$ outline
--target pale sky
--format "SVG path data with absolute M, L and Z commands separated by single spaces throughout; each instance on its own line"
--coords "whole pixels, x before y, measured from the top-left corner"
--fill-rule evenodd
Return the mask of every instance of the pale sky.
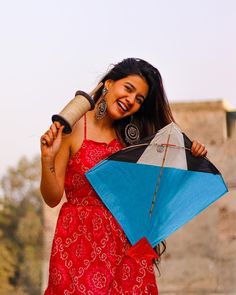
M 0 29 L 1 47 L 0 64 L 1 106 L 0 110 L 1 136 L 0 142 L 1 146 L 0 177 L 9 165 L 15 167 L 19 159 L 25 155 L 30 159 L 39 152 L 39 138 L 51 123 L 51 115 L 59 112 L 74 95 L 75 91 L 79 89 L 89 92 L 103 75 L 110 65 L 128 57 L 138 57 L 147 60 L 159 69 L 162 75 L 167 94 L 170 102 L 225 99 L 236 109 L 236 0 L 120 0 L 115 1 L 109 0 L 66 0 L 20 0 L 0 0 Z

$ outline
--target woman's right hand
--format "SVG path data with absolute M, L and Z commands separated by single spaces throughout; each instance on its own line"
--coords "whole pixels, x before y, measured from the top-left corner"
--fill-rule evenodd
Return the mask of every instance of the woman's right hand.
M 40 139 L 41 147 L 41 152 L 42 158 L 45 158 L 49 160 L 54 160 L 56 155 L 58 152 L 60 148 L 62 140 L 62 133 L 64 126 L 63 126 L 58 122 L 55 121 L 46 132 L 42 135 Z

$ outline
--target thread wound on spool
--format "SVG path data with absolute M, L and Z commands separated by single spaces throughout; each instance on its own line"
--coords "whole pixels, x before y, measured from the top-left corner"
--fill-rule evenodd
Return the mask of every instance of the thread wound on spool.
M 72 130 L 72 128 L 77 121 L 88 111 L 94 108 L 95 104 L 91 96 L 84 92 L 85 91 L 80 91 L 80 90 L 76 92 L 75 96 L 63 109 L 59 114 L 56 114 L 52 116 L 52 120 L 53 122 L 57 121 L 61 124 L 65 126 L 63 130 L 63 132 L 69 134 Z
M 91 107 L 91 110 L 93 110 L 95 106 L 95 103 L 93 99 L 90 95 L 83 91 L 79 90 L 77 92 L 76 90 L 75 96 L 81 95 L 87 98 L 87 99 L 90 103 Z

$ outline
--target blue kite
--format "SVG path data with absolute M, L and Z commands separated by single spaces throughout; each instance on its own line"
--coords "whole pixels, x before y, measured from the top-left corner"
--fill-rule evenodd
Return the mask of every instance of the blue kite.
M 154 247 L 178 229 L 189 221 L 228 191 L 221 174 L 213 164 L 205 157 L 194 157 L 191 152 L 192 141 L 183 133 L 175 123 L 171 123 L 158 131 L 159 132 L 135 145 L 127 147 L 110 156 L 101 162 L 86 173 L 86 176 L 93 187 L 104 203 L 122 227 L 132 245 L 136 244 L 141 239 L 146 237 L 150 244 Z

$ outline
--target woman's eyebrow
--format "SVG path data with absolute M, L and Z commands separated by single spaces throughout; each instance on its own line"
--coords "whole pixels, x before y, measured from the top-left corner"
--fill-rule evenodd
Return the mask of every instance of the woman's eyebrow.
M 132 88 L 135 90 L 136 90 L 135 86 L 131 83 L 130 82 L 126 82 L 126 84 L 127 84 Z

